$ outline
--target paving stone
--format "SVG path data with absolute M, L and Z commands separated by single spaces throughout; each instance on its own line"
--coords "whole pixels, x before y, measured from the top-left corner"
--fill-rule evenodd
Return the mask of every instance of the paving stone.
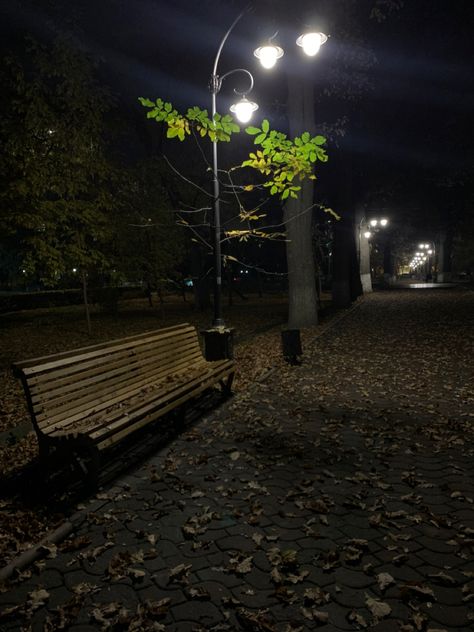
M 430 608 L 425 604 L 421 604 L 420 608 L 430 619 L 440 624 L 462 629 L 462 631 L 472 629 L 472 620 L 469 622 L 469 608 L 464 605 L 448 606 L 441 604 L 433 603 Z
M 400 632 L 400 624 L 398 621 L 390 619 L 385 619 L 371 626 L 370 627 L 371 632 Z
M 50 610 L 62 605 L 71 599 L 72 593 L 64 586 L 59 586 L 52 590 L 47 592 L 51 593 L 47 602 L 47 609 Z
M 186 621 L 191 621 L 196 622 L 205 627 L 209 627 L 218 623 L 219 622 L 224 620 L 222 612 L 211 602 L 199 601 L 193 600 L 172 607 L 171 611 L 173 619 L 177 622 Z
M 425 535 L 426 536 L 419 536 L 416 540 L 420 547 L 436 553 L 446 553 L 450 554 L 456 552 L 456 545 L 449 544 L 446 540 L 441 540 L 437 538 L 433 538 Z
M 135 588 L 124 583 L 114 582 L 104 586 L 100 592 L 94 593 L 93 597 L 94 601 L 104 603 L 117 602 L 126 605 L 130 607 L 138 602 L 138 596 Z
M 242 578 L 241 578 L 229 573 L 227 573 L 223 570 L 219 570 L 215 568 L 204 568 L 196 573 L 200 581 L 204 582 L 211 581 L 220 583 L 226 587 L 231 589 L 242 584 Z
M 362 569 L 358 570 L 353 570 L 345 567 L 336 568 L 334 575 L 336 583 L 350 588 L 359 589 L 366 588 L 375 584 L 375 578 L 366 574 Z
M 223 551 L 233 551 L 252 552 L 256 549 L 256 544 L 251 538 L 247 538 L 243 536 L 227 536 L 216 541 L 217 546 Z
M 356 608 L 357 609 L 363 608 L 365 605 L 366 593 L 374 597 L 376 596 L 367 587 L 364 591 L 358 588 L 350 588 L 338 581 L 337 584 L 339 589 L 331 591 L 331 597 L 334 602 L 348 609 Z
M 171 605 L 189 601 L 188 600 L 184 593 L 184 588 L 181 588 L 174 586 L 168 590 L 164 590 L 155 585 L 150 585 L 141 589 L 137 587 L 136 592 L 139 601 L 143 603 L 148 600 L 153 601 L 158 601 L 163 598 L 167 598 L 171 599 Z
M 317 608 L 329 613 L 329 619 L 328 623 L 336 627 L 337 629 L 345 631 L 354 630 L 354 626 L 347 619 L 347 615 L 351 612 L 352 608 L 342 607 L 334 601 Z M 365 610 L 361 612 L 365 617 Z M 322 630 L 325 628 L 319 628 Z
M 455 568 L 463 565 L 465 561 L 453 554 L 435 552 L 425 549 L 417 551 L 416 557 L 420 559 L 422 564 L 430 565 L 439 568 Z

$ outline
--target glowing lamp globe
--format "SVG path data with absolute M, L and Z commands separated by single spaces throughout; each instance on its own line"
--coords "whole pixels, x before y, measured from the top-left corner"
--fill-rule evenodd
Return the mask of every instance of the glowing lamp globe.
M 272 69 L 275 65 L 277 60 L 283 56 L 284 52 L 281 47 L 269 44 L 258 48 L 254 51 L 254 56 L 258 58 L 262 66 L 267 69 Z
M 315 56 L 319 51 L 321 47 L 328 39 L 326 35 L 320 32 L 312 32 L 301 35 L 296 41 L 296 44 L 302 48 L 306 55 L 311 56 Z
M 384 218 L 380 220 L 380 223 L 382 227 L 385 227 L 388 223 L 388 219 Z
M 366 231 L 363 233 L 365 238 L 368 239 L 371 237 L 372 233 L 370 231 Z
M 237 118 L 241 123 L 245 123 L 249 122 L 252 116 L 254 111 L 258 110 L 258 105 L 254 102 L 250 101 L 244 96 L 240 101 L 234 104 L 230 107 L 230 111 L 235 114 Z

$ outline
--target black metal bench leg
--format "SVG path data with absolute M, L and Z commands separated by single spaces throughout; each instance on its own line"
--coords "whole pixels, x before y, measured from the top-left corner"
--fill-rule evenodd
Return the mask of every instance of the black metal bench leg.
M 221 386 L 224 396 L 230 396 L 232 393 L 232 385 L 234 377 L 234 373 L 231 373 L 227 378 L 227 380 L 222 379 L 218 381 Z
M 74 450 L 72 455 L 81 477 L 87 486 L 93 488 L 97 487 L 98 483 L 100 468 L 100 454 L 97 448 L 90 446 L 82 446 Z

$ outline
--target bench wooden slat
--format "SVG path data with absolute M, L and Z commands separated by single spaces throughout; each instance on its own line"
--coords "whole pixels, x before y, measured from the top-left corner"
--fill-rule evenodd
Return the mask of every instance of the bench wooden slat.
M 145 355 L 131 357 L 120 361 L 99 365 L 92 370 L 73 374 L 61 380 L 58 387 L 58 380 L 54 381 L 54 386 L 50 384 L 38 383 L 30 385 L 32 400 L 35 405 L 40 402 L 46 406 L 58 404 L 57 400 L 63 396 L 69 397 L 71 392 L 80 390 L 84 393 L 100 383 L 115 379 L 119 382 L 122 375 L 127 372 L 134 376 L 145 375 L 151 371 L 156 370 L 173 372 L 177 362 L 176 353 L 171 349 L 158 357 L 153 349 Z M 185 347 L 178 343 L 175 350 L 180 353 L 180 359 L 192 361 L 197 357 L 202 357 L 200 349 L 196 349 L 195 345 Z
M 160 374 L 150 374 L 147 380 L 141 379 L 134 382 L 126 379 L 119 383 L 116 388 L 111 385 L 88 396 L 75 401 L 73 406 L 62 405 L 56 410 L 53 408 L 49 411 L 42 412 L 36 415 L 38 425 L 44 433 L 48 430 L 49 426 L 64 423 L 68 424 L 79 419 L 102 411 L 109 406 L 120 403 L 128 399 L 154 383 L 160 383 L 164 385 L 168 372 L 163 376 Z M 186 368 L 190 366 L 188 362 L 183 362 L 177 368 L 176 373 L 184 373 Z M 198 359 L 193 363 L 197 365 L 202 363 L 202 357 Z
M 140 428 L 164 415 L 187 401 L 192 397 L 195 397 L 215 384 L 217 379 L 222 379 L 228 376 L 230 369 L 223 369 L 220 371 L 211 374 L 205 382 L 202 382 L 193 388 L 185 389 L 181 397 L 173 400 L 161 408 L 156 405 L 150 405 L 150 410 L 147 415 L 142 411 L 140 412 L 146 416 L 137 418 L 138 414 L 135 417 L 132 424 L 117 432 L 117 427 L 112 428 L 114 434 L 105 439 L 101 439 L 97 444 L 100 449 L 112 446 L 117 442 L 121 440 L 131 433 Z
M 76 357 L 85 353 L 104 350 L 111 348 L 131 347 L 135 342 L 140 343 L 144 339 L 152 337 L 173 337 L 173 335 L 185 331 L 196 333 L 194 327 L 187 323 L 182 324 L 158 330 L 145 332 L 120 339 L 116 339 L 67 351 L 55 354 L 33 358 L 20 362 L 13 363 L 12 369 L 20 373 L 19 378 L 22 375 L 31 375 L 31 369 L 35 367 L 37 370 L 41 370 L 51 362 L 58 360 L 71 358 L 74 360 Z
M 119 361 L 144 353 L 149 349 L 173 348 L 174 345 L 178 344 L 182 341 L 193 345 L 197 348 L 200 348 L 194 331 L 180 332 L 173 340 L 169 336 L 162 338 L 158 337 L 140 341 L 140 345 L 136 347 L 130 346 L 132 343 L 126 348 L 121 347 L 117 348 L 109 347 L 104 350 L 100 349 L 86 354 L 81 353 L 73 363 L 73 358 L 67 357 L 67 364 L 49 363 L 43 367 L 32 367 L 25 374 L 30 384 L 38 384 L 44 382 L 53 381 L 88 368 L 100 367 L 105 362 L 113 362 L 114 357 Z
M 214 383 L 233 370 L 233 364 L 228 360 L 211 364 L 216 365 L 202 369 L 184 383 L 179 381 L 173 385 L 165 392 L 158 387 L 155 391 L 143 395 L 139 394 L 128 400 L 127 413 L 125 417 L 122 410 L 109 405 L 110 411 L 105 410 L 103 415 L 94 414 L 89 417 L 81 418 L 80 422 L 83 426 L 82 431 L 87 427 L 87 435 L 94 441 L 113 432 L 118 428 L 125 428 L 137 418 L 141 418 L 145 414 L 150 414 L 153 410 L 157 410 L 162 406 L 175 400 L 184 393 L 189 393 L 200 388 L 203 382 L 207 383 L 209 379 Z M 66 436 L 81 432 L 76 420 L 49 433 L 53 436 Z M 164 393 L 157 398 L 157 393 Z

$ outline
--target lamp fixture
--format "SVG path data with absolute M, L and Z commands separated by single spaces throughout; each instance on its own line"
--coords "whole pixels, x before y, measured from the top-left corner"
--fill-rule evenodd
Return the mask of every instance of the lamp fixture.
M 318 32 L 309 32 L 303 34 L 296 39 L 296 44 L 302 48 L 306 55 L 311 56 L 315 56 L 319 51 L 322 45 L 327 41 L 328 37 L 324 33 Z
M 254 102 L 248 100 L 244 94 L 239 102 L 231 104 L 230 111 L 235 114 L 237 118 L 240 122 L 245 123 L 249 122 L 252 116 L 254 111 L 258 110 L 258 104 Z
M 254 52 L 254 56 L 258 58 L 262 66 L 267 69 L 270 69 L 274 67 L 278 59 L 284 55 L 284 50 L 280 47 L 269 42 L 265 45 L 257 48 Z

